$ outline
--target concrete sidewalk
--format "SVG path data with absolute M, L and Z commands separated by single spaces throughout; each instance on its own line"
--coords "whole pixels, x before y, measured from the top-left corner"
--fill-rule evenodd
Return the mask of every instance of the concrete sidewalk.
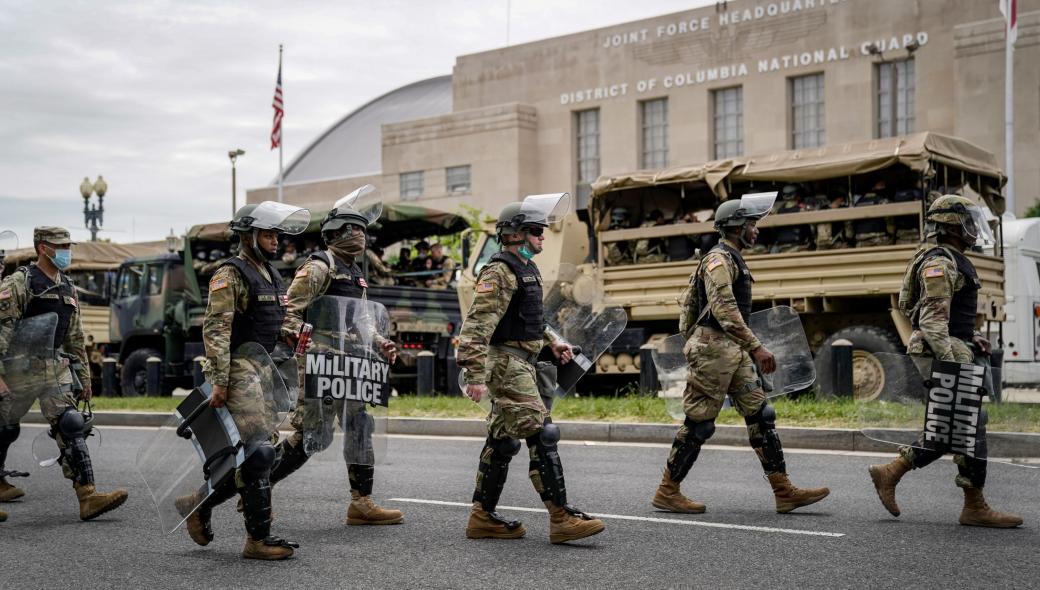
M 558 421 L 563 439 L 602 442 L 671 444 L 679 424 L 663 424 Z M 778 428 L 783 444 L 786 448 L 793 448 L 849 451 L 890 452 L 894 450 L 893 445 L 871 440 L 855 429 L 821 428 Z M 388 433 L 406 435 L 486 437 L 486 432 L 484 419 L 396 417 L 389 419 Z M 988 437 L 989 456 L 1007 458 L 1040 458 L 1040 434 L 989 432 Z M 94 420 L 99 427 L 112 426 L 159 427 L 166 423 L 171 414 L 148 412 L 96 412 Z M 710 443 L 716 445 L 747 446 L 747 429 L 738 425 L 718 425 Z M 37 412 L 31 412 L 23 418 L 24 423 L 44 423 L 43 417 Z

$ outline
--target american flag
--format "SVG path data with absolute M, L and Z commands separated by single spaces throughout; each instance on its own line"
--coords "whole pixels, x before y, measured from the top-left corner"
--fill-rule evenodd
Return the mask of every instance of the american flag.
M 1000 0 L 999 7 L 1001 13 L 1005 18 L 1007 22 L 1007 41 L 1012 45 L 1016 42 L 1018 34 L 1017 5 L 1017 0 Z
M 272 150 L 280 146 L 281 140 L 281 127 L 284 111 L 282 88 L 281 58 L 280 59 L 276 86 L 272 105 L 274 110 L 273 121 L 273 126 L 271 134 L 271 148 Z

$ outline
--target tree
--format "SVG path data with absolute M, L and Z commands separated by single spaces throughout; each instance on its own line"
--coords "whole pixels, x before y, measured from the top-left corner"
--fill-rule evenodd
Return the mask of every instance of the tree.
M 1040 217 L 1040 200 L 1035 203 L 1025 211 L 1024 216 L 1028 218 L 1033 217 Z

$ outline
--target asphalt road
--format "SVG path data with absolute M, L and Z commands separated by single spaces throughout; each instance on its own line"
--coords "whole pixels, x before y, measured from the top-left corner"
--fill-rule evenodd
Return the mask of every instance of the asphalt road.
M 947 460 L 908 475 L 899 489 L 903 517 L 890 518 L 876 498 L 865 468 L 878 457 L 788 451 L 788 467 L 796 484 L 831 486 L 832 496 L 815 506 L 787 515 L 775 514 L 770 491 L 752 452 L 706 447 L 683 489 L 709 506 L 707 515 L 672 515 L 655 511 L 649 504 L 668 450 L 664 445 L 568 444 L 561 446 L 571 503 L 589 512 L 607 515 L 605 533 L 566 546 L 548 544 L 548 519 L 526 476 L 526 453 L 517 456 L 501 503 L 503 511 L 526 522 L 528 537 L 518 541 L 468 540 L 463 533 L 481 441 L 471 439 L 393 437 L 390 443 L 391 464 L 377 468 L 375 494 L 381 503 L 405 510 L 405 524 L 385 527 L 348 527 L 343 524 L 348 493 L 345 469 L 333 450 L 319 456 L 275 489 L 275 533 L 303 545 L 293 560 L 275 564 L 240 559 L 244 530 L 231 502 L 215 512 L 216 541 L 206 548 L 194 546 L 182 530 L 162 536 L 149 494 L 134 467 L 135 451 L 147 441 L 148 430 L 108 428 L 94 460 L 100 487 L 128 486 L 131 498 L 124 507 L 89 523 L 80 523 L 73 490 L 56 468 L 35 468 L 29 480 L 18 480 L 29 492 L 21 501 L 3 505 L 12 518 L 0 526 L 0 588 L 482 588 L 658 588 L 681 587 L 741 588 L 1032 587 L 1037 584 L 1040 514 L 1038 471 L 1000 465 L 990 467 L 989 503 L 1024 515 L 1026 527 L 1006 532 L 958 526 L 961 492 L 953 486 L 954 465 Z M 8 461 L 9 468 L 29 468 L 31 442 L 42 428 L 26 426 Z

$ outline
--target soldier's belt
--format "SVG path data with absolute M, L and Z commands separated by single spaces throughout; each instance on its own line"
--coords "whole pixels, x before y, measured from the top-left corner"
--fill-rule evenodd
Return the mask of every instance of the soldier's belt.
M 538 353 L 530 353 L 520 348 L 512 346 L 499 344 L 489 345 L 489 348 L 501 353 L 505 353 L 518 359 L 533 365 L 536 363 L 538 357 Z

